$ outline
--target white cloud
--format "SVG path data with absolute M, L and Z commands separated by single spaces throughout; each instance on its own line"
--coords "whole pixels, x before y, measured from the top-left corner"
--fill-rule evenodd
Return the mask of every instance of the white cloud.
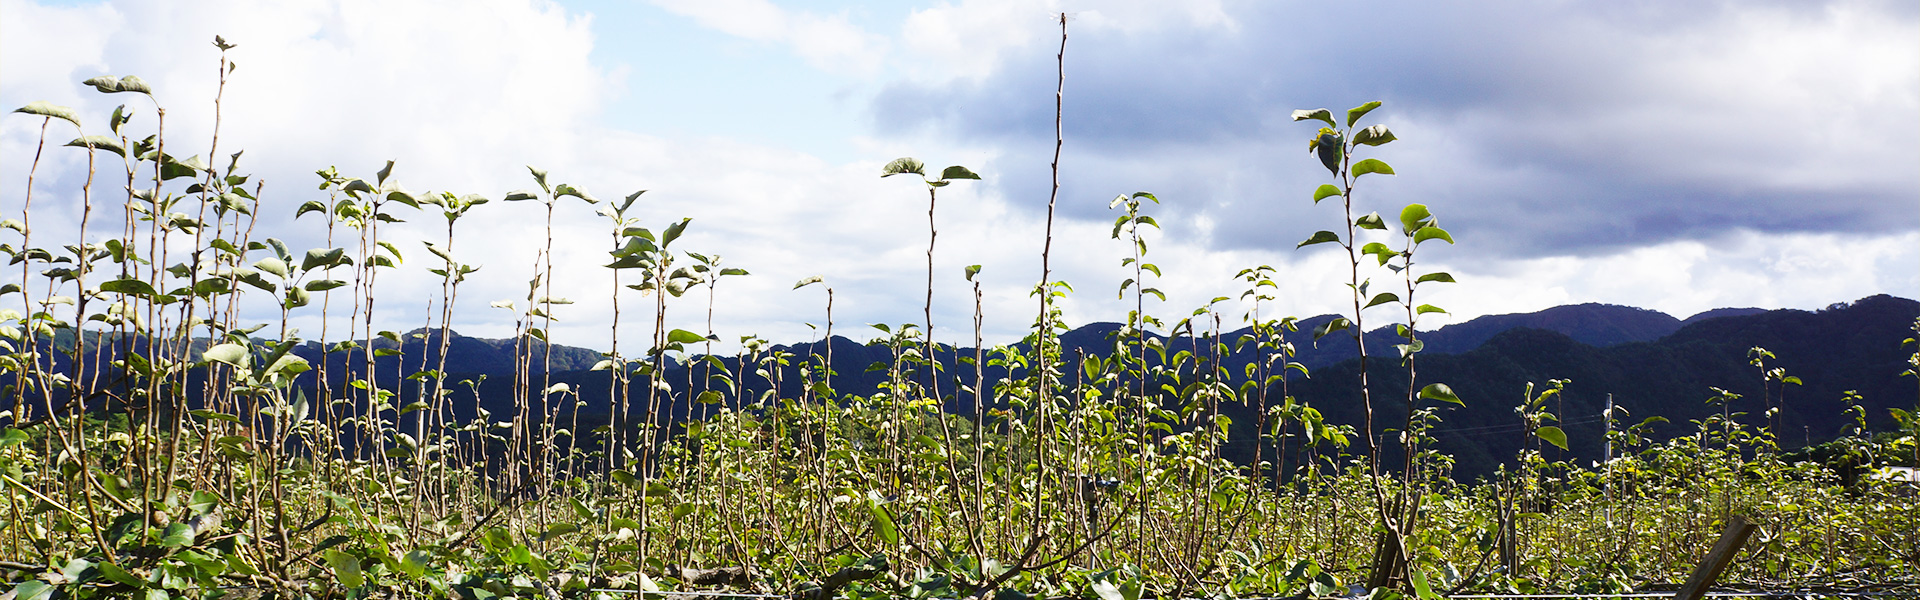
M 1238 25 L 1219 0 L 1184 2 L 1129 1 L 1119 2 L 1089 2 L 1073 0 L 963 0 L 957 5 L 943 1 L 934 6 L 914 11 L 901 26 L 900 39 L 915 61 L 902 66 L 906 75 L 929 81 L 984 78 L 997 70 L 1009 52 L 1030 51 L 1036 43 L 1053 49 L 1061 32 L 1057 20 L 1062 13 L 1068 15 L 1072 28 L 1088 31 L 1108 30 L 1130 34 L 1142 34 L 1173 27 L 1193 27 L 1205 30 L 1238 31 Z
M 721 282 L 715 329 L 727 340 L 751 332 L 784 344 L 817 336 L 804 323 L 824 324 L 822 290 L 791 290 L 794 280 L 818 273 L 836 290 L 836 332 L 864 340 L 868 322 L 918 322 L 924 295 L 925 195 L 919 183 L 877 176 L 883 160 L 902 155 L 973 167 L 991 181 L 942 188 L 936 261 L 936 333 L 941 340 L 969 342 L 972 304 L 962 267 L 982 263 L 989 342 L 1011 342 L 1033 319 L 1043 223 L 1030 206 L 1044 203 L 1045 191 L 992 185 L 1015 167 L 1008 152 L 926 137 L 865 139 L 867 158 L 839 164 L 800 151 L 714 139 L 672 140 L 603 127 L 598 113 L 623 82 L 591 62 L 592 24 L 551 4 L 513 1 L 162 4 L 135 2 L 58 9 L 2 0 L 8 18 L 0 26 L 0 102 L 16 106 L 44 98 L 76 106 L 93 126 L 120 101 L 139 109 L 135 131 L 150 132 L 154 122 L 139 98 L 97 95 L 76 82 L 97 74 L 138 74 L 152 82 L 168 111 L 169 148 L 180 154 L 206 153 L 217 53 L 209 43 L 216 32 L 239 46 L 226 98 L 220 155 L 245 147 L 242 168 L 266 183 L 260 236 L 283 236 L 297 251 L 324 243 L 318 222 L 285 222 L 299 202 L 324 197 L 311 171 L 337 164 L 346 175 L 367 177 L 390 157 L 407 186 L 500 197 L 508 190 L 532 187 L 526 163 L 608 199 L 649 188 L 635 211 L 653 228 L 687 215 L 696 220 L 677 248 L 720 255 L 755 274 Z M 1674 242 L 1592 256 L 1509 261 L 1471 258 L 1472 241 L 1434 253 L 1436 266 L 1452 265 L 1463 283 L 1432 297 L 1461 318 L 1591 300 L 1638 305 L 1682 315 L 1714 306 L 1818 306 L 1882 291 L 1918 297 L 1916 234 L 1873 236 L 1735 233 L 1711 240 Z M 1168 303 L 1148 302 L 1154 315 L 1182 316 L 1216 296 L 1239 297 L 1235 271 L 1264 263 L 1280 268 L 1279 313 L 1305 316 L 1338 310 L 1345 299 L 1343 256 L 1259 248 L 1220 249 L 1208 238 L 1235 224 L 1233 215 L 1193 212 L 1168 194 L 1168 232 L 1150 234 Z M 538 205 L 494 203 L 461 222 L 456 254 L 484 268 L 463 287 L 456 327 L 469 334 L 503 336 L 511 320 L 487 301 L 522 297 L 544 234 Z M 559 310 L 558 342 L 606 349 L 612 283 L 602 265 L 610 241 L 605 222 L 571 199 L 556 212 L 556 293 L 579 302 Z M 1119 320 L 1132 308 L 1112 293 L 1129 272 L 1118 265 L 1126 246 L 1109 239 L 1109 223 L 1096 218 L 1056 222 L 1053 276 L 1077 287 L 1065 306 L 1070 323 Z M 382 280 L 380 329 L 412 329 L 439 290 L 419 241 L 443 236 L 437 216 L 421 214 L 386 230 L 411 260 Z M 43 241 L 73 228 L 85 158 L 75 149 L 51 149 L 36 184 L 35 223 Z M 17 214 L 38 121 L 15 114 L 0 121 L 0 209 Z M 1231 19 L 1207 20 L 1205 11 L 1169 15 L 1101 7 L 1100 27 L 1149 27 L 1156 17 L 1211 27 L 1236 27 Z M 652 301 L 623 293 L 623 345 L 643 340 Z M 668 326 L 704 331 L 704 290 L 671 304 Z M 745 4 L 732 25 L 742 37 L 796 35 L 792 19 L 772 29 Z M 1069 142 L 1069 170 L 1100 163 Z M 1010 43 L 977 47 L 981 54 L 1019 50 Z M 110 203 L 113 186 L 102 183 L 95 199 Z M 305 317 L 296 324 L 314 336 L 318 322 Z M 1036 31 L 1046 32 L 1045 14 L 1032 14 Z M 952 22 L 955 32 L 992 23 Z
M 1718 307 L 1745 307 L 1814 309 L 1885 292 L 1913 299 L 1920 296 L 1920 233 L 1861 236 L 1830 234 L 1771 234 L 1738 230 L 1709 240 L 1668 242 L 1592 257 L 1563 256 L 1465 265 L 1455 271 L 1462 283 L 1436 288 L 1435 302 L 1454 309 L 1456 322 L 1484 314 L 1527 312 L 1564 304 L 1595 302 L 1627 305 L 1659 310 L 1680 318 Z
M 878 73 L 889 45 L 884 37 L 866 31 L 850 23 L 844 14 L 830 16 L 784 9 L 766 0 L 654 0 L 653 4 L 673 13 L 692 18 L 702 25 L 735 36 L 755 41 L 787 45 L 814 67 L 830 72 L 866 76 Z

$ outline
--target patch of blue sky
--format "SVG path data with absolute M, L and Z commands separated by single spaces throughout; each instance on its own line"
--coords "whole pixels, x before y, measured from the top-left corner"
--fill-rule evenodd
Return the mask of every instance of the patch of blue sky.
M 627 0 L 570 0 L 561 4 L 572 14 L 590 14 L 595 38 L 592 59 L 601 69 L 624 73 L 623 85 L 605 106 L 601 122 L 612 128 L 672 139 L 719 138 L 804 152 L 835 164 L 859 158 L 854 139 L 871 131 L 867 104 L 885 78 L 885 69 L 872 79 L 820 70 L 784 44 L 746 39 L 703 26 L 695 20 L 646 3 Z M 782 8 L 824 15 L 844 15 L 849 23 L 871 32 L 896 31 L 907 10 L 815 1 Z

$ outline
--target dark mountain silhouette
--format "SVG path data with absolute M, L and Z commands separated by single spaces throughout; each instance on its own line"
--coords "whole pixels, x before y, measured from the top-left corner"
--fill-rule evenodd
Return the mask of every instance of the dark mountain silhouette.
M 1749 308 L 1718 308 L 1700 312 L 1681 321 L 1682 327 L 1698 322 L 1715 318 L 1752 315 L 1767 312 L 1767 309 L 1747 307 Z
M 1599 417 L 1608 395 L 1631 415 L 1620 419 L 1622 427 L 1656 415 L 1671 420 L 1655 429 L 1660 436 L 1687 435 L 1698 430 L 1692 422 L 1722 410 L 1707 402 L 1716 387 L 1741 395 L 1730 406 L 1742 424 L 1772 427 L 1782 446 L 1792 448 L 1833 439 L 1851 422 L 1841 396 L 1849 389 L 1860 393 L 1870 428 L 1884 430 L 1894 426 L 1887 408 L 1914 408 L 1917 382 L 1900 376 L 1913 349 L 1900 347 L 1920 313 L 1920 303 L 1883 294 L 1814 311 L 1780 310 L 1699 320 L 1657 340 L 1596 347 L 1559 332 L 1517 327 L 1499 333 L 1466 353 L 1420 355 L 1417 383 L 1447 382 L 1467 405 L 1442 409 L 1443 423 L 1438 427 L 1439 447 L 1458 460 L 1458 474 L 1484 475 L 1500 462 L 1511 461 L 1524 439 L 1514 412 L 1529 381 L 1544 389 L 1549 379 L 1569 379 L 1563 399 L 1547 407 L 1559 415 L 1572 447 L 1570 454 L 1583 460 L 1601 457 L 1606 423 Z M 1332 421 L 1357 424 L 1362 420 L 1357 360 L 1317 370 L 1312 378 L 1292 383 L 1293 394 L 1312 403 Z M 1369 364 L 1377 420 L 1396 425 L 1405 419 L 1406 373 L 1395 360 Z M 1765 365 L 1802 379 L 1803 385 L 1770 386 L 1763 393 L 1761 369 L 1748 363 L 1749 349 L 1762 346 L 1777 356 Z
M 453 331 L 449 336 L 446 365 L 447 373 L 465 375 L 510 376 L 517 371 L 515 361 L 516 343 L 515 339 L 495 339 L 468 337 Z M 371 343 L 360 341 L 360 345 L 378 350 L 399 350 L 399 354 L 376 356 L 376 371 L 382 379 L 425 369 L 436 369 L 439 364 L 440 330 L 422 328 L 398 336 L 399 344 L 385 337 L 375 337 Z M 365 371 L 365 355 L 357 351 L 326 353 L 319 342 L 307 342 L 293 352 L 318 367 L 323 354 L 327 357 L 330 374 L 357 377 Z M 553 344 L 550 358 L 553 372 L 580 371 L 591 369 L 604 355 L 592 349 Z M 528 354 L 531 372 L 542 373 L 549 360 L 546 343 L 536 338 L 524 338 L 520 351 Z
M 1622 426 L 1656 415 L 1672 421 L 1655 429 L 1659 436 L 1689 435 L 1698 429 L 1690 422 L 1720 411 L 1706 402 L 1715 387 L 1741 395 L 1730 406 L 1744 424 L 1770 427 L 1787 448 L 1833 440 L 1851 421 L 1841 400 L 1844 391 L 1858 391 L 1871 428 L 1891 428 L 1888 408 L 1914 408 L 1915 381 L 1900 377 L 1910 350 L 1900 346 L 1920 312 L 1916 301 L 1879 295 L 1815 310 L 1716 309 L 1679 320 L 1656 311 L 1599 304 L 1563 306 L 1532 313 L 1486 316 L 1421 334 L 1427 349 L 1417 356 L 1418 385 L 1444 381 L 1467 403 L 1441 408 L 1438 448 L 1456 458 L 1459 477 L 1480 476 L 1513 457 L 1523 441 L 1514 412 L 1528 381 L 1544 387 L 1549 379 L 1571 379 L 1562 400 L 1552 405 L 1573 447 L 1566 454 L 1584 460 L 1601 456 L 1605 423 L 1598 416 L 1609 393 L 1626 413 Z M 684 364 L 668 362 L 663 379 L 668 388 L 649 393 L 644 383 L 633 384 L 629 398 L 635 419 L 652 407 L 663 423 L 697 418 L 716 407 L 695 402 L 701 390 L 723 387 L 712 373 L 738 372 L 738 397 L 754 398 L 778 386 L 782 397 L 796 397 L 808 384 L 800 366 L 832 355 L 834 393 L 870 395 L 887 379 L 894 349 L 835 336 L 829 340 L 777 347 L 744 369 L 739 357 L 691 358 Z M 589 370 L 604 357 L 592 349 L 553 345 L 553 372 L 541 373 L 545 348 L 538 339 L 525 341 L 533 356 L 526 400 L 539 413 L 578 413 L 583 431 L 610 418 L 613 394 L 610 372 Z M 1309 331 L 1331 315 L 1301 320 L 1300 331 L 1288 335 L 1312 377 L 1290 376 L 1287 392 L 1319 409 L 1331 422 L 1358 425 L 1362 420 L 1354 337 L 1342 331 L 1313 343 Z M 483 407 L 500 419 L 515 409 L 514 342 L 455 335 L 450 338 L 446 370 L 450 381 L 474 380 L 474 386 L 453 385 L 456 413 L 468 418 Z M 438 365 L 438 331 L 416 330 L 392 340 L 380 338 L 360 346 L 401 352 L 376 358 L 378 381 L 405 399 L 420 396 L 418 382 L 402 376 Z M 1406 374 L 1391 345 L 1400 341 L 1389 329 L 1368 332 L 1377 429 L 1397 428 L 1406 414 Z M 974 384 L 973 349 L 942 346 L 936 354 L 945 372 L 941 385 L 950 411 L 971 412 L 975 399 L 959 387 Z M 1060 340 L 1065 357 L 1110 355 L 1118 324 L 1097 322 L 1062 333 Z M 324 353 L 316 342 L 295 351 L 317 365 L 325 354 L 336 395 L 365 368 L 363 351 Z M 1223 406 L 1234 425 L 1228 456 L 1253 459 L 1257 407 Z M 1764 347 L 1777 357 L 1767 363 L 1801 379 L 1803 385 L 1761 387 L 1762 370 L 1748 363 L 1749 348 Z M 1264 358 L 1249 345 L 1218 358 L 1230 374 Z M 1209 353 L 1204 339 L 1152 336 L 1171 352 Z M 1010 374 L 1005 367 L 991 366 L 991 349 L 981 373 L 989 384 Z M 564 383 L 572 397 L 539 393 L 549 383 Z M 302 377 L 301 386 L 314 393 L 317 370 Z M 1245 330 L 1220 335 L 1230 350 Z M 785 355 L 785 367 L 769 361 L 774 355 Z M 53 343 L 70 348 L 71 334 Z M 94 349 L 113 347 L 96 338 Z
M 1657 340 L 1678 330 L 1686 323 L 1719 317 L 1750 314 L 1761 309 L 1718 309 L 1697 315 L 1684 322 L 1662 312 L 1632 307 L 1594 303 L 1554 307 L 1531 313 L 1488 315 L 1418 334 L 1426 354 L 1454 354 L 1473 350 L 1502 332 L 1520 327 L 1558 332 L 1584 344 L 1599 347 Z M 1301 342 L 1298 361 L 1310 367 L 1322 367 L 1358 357 L 1357 349 L 1349 336 L 1335 336 L 1316 344 Z M 1375 329 L 1366 335 L 1370 355 L 1385 355 L 1395 352 L 1391 346 L 1405 342 L 1389 326 Z M 1306 332 L 1335 317 L 1323 315 L 1301 321 L 1300 330 Z
M 1467 404 L 1443 408 L 1439 448 L 1456 457 L 1461 476 L 1482 475 L 1515 455 L 1522 440 L 1514 410 L 1528 381 L 1544 389 L 1549 379 L 1571 379 L 1562 400 L 1548 407 L 1560 416 L 1576 458 L 1599 458 L 1605 424 L 1598 417 L 1608 393 L 1626 413 L 1622 427 L 1656 415 L 1672 421 L 1656 430 L 1663 436 L 1691 434 L 1692 421 L 1720 411 L 1706 402 L 1715 386 L 1741 395 L 1732 407 L 1748 425 L 1772 427 L 1786 448 L 1833 439 L 1850 421 L 1839 398 L 1844 390 L 1860 392 L 1872 427 L 1891 427 L 1887 407 L 1913 408 L 1915 382 L 1900 380 L 1906 355 L 1899 345 L 1920 313 L 1920 303 L 1881 294 L 1817 311 L 1734 309 L 1707 311 L 1683 321 L 1653 310 L 1598 304 L 1562 306 L 1533 313 L 1485 316 L 1422 335 L 1427 350 L 1418 355 L 1418 383 L 1447 382 Z M 783 397 L 797 396 L 806 384 L 798 366 L 832 356 L 836 394 L 872 394 L 886 378 L 893 350 L 835 335 L 831 340 L 774 347 L 789 357 L 785 368 L 740 369 L 738 357 L 722 357 L 719 362 L 740 375 L 745 395 L 752 398 L 778 385 Z M 1337 332 L 1313 344 L 1308 330 L 1331 316 L 1303 320 L 1293 339 L 1312 377 L 1292 376 L 1288 392 L 1320 409 L 1330 421 L 1357 425 L 1362 421 L 1356 353 L 1351 335 Z M 512 341 L 455 336 L 451 344 L 447 369 L 452 379 L 488 376 L 473 392 L 458 392 L 498 415 L 513 408 Z M 586 421 L 604 422 L 612 394 L 610 373 L 587 370 L 602 357 L 593 350 L 555 345 L 553 383 L 564 383 L 585 402 Z M 1368 333 L 1377 427 L 1397 427 L 1405 416 L 1405 370 L 1392 354 L 1393 332 L 1382 329 Z M 655 397 L 664 421 L 696 418 L 713 408 L 692 401 L 717 369 L 704 359 L 668 367 L 664 379 L 673 390 Z M 942 383 L 950 411 L 972 411 L 973 397 L 955 391 L 973 383 L 974 369 L 957 359 L 974 356 L 974 349 L 942 346 L 937 353 L 948 375 Z M 1108 356 L 1119 324 L 1098 323 L 1069 330 L 1059 337 L 1065 356 Z M 1778 356 L 1766 366 L 1782 368 L 1805 384 L 1761 392 L 1761 370 L 1748 363 L 1748 349 L 1762 346 Z M 1235 421 L 1231 456 L 1252 459 L 1256 411 L 1233 405 L 1223 410 Z M 436 333 L 417 331 L 403 338 L 407 372 L 435 364 Z M 1207 344 L 1194 338 L 1153 336 L 1172 351 L 1205 352 Z M 1228 372 L 1239 373 L 1259 356 L 1249 347 L 1220 359 Z M 636 416 L 649 406 L 644 385 L 633 385 L 631 399 Z M 382 357 L 382 382 L 401 373 L 396 357 Z M 988 384 L 1009 374 L 1002 367 L 983 368 Z M 534 395 L 543 382 L 536 351 Z M 1244 330 L 1221 335 L 1229 343 Z
M 1559 332 L 1589 346 L 1604 346 L 1655 340 L 1680 328 L 1682 322 L 1664 313 L 1631 307 L 1591 303 L 1556 307 L 1532 313 L 1489 315 L 1420 334 L 1427 355 L 1472 351 L 1501 332 L 1520 327 Z M 516 371 L 515 340 L 468 337 L 454 331 L 448 346 L 446 372 L 453 376 L 511 377 Z M 376 371 L 382 380 L 439 365 L 439 330 L 418 329 L 399 336 L 400 345 L 382 337 L 359 345 L 376 349 L 399 350 L 401 354 L 376 357 Z M 864 371 L 871 363 L 891 360 L 884 346 L 863 344 L 840 335 L 831 341 L 835 357 L 836 387 L 847 393 L 863 393 L 884 378 L 865 376 Z M 1300 320 L 1299 331 L 1288 336 L 1299 347 L 1296 361 L 1315 369 L 1358 357 L 1350 336 L 1339 333 L 1314 343 L 1309 332 L 1334 316 L 1323 315 Z M 1112 337 L 1121 327 L 1116 323 L 1094 323 L 1069 330 L 1059 338 L 1068 351 L 1105 356 L 1112 346 Z M 553 374 L 588 370 L 605 356 L 592 349 L 553 344 L 551 360 Z M 328 353 L 329 374 L 358 378 L 364 370 L 364 354 Z M 1377 356 L 1393 352 L 1392 345 L 1401 341 L 1388 326 L 1367 333 L 1368 346 Z M 541 373 L 546 362 L 544 341 L 529 338 L 525 342 L 532 372 Z M 827 355 L 827 341 L 774 347 L 796 355 Z M 318 342 L 309 342 L 293 351 L 317 366 L 325 352 Z M 1690 317 L 1689 322 L 1725 316 L 1750 314 L 1761 309 L 1718 309 Z M 943 347 L 948 365 L 958 355 L 972 356 L 972 349 Z M 1233 340 L 1250 332 L 1245 328 L 1224 334 L 1222 339 Z
M 1697 430 L 1691 422 L 1721 410 L 1707 403 L 1715 386 L 1742 395 L 1731 405 L 1743 424 L 1770 427 L 1788 448 L 1833 439 L 1848 422 L 1841 392 L 1858 390 L 1872 427 L 1890 428 L 1889 407 L 1911 408 L 1915 401 L 1914 381 L 1900 379 L 1907 353 L 1899 347 L 1920 311 L 1920 302 L 1881 295 L 1816 311 L 1731 309 L 1701 313 L 1684 322 L 1656 311 L 1598 304 L 1564 306 L 1532 313 L 1483 317 L 1425 334 L 1427 350 L 1418 357 L 1418 383 L 1447 382 L 1467 404 L 1444 407 L 1438 433 L 1440 449 L 1456 457 L 1458 476 L 1476 477 L 1513 458 L 1523 440 L 1514 411 L 1529 381 L 1544 389 L 1549 379 L 1569 379 L 1563 399 L 1547 407 L 1560 416 L 1573 448 L 1565 454 L 1582 459 L 1601 457 L 1605 424 L 1598 416 L 1608 393 L 1625 412 L 1620 427 L 1657 415 L 1672 421 L 1655 429 L 1658 436 L 1688 435 Z M 738 358 L 721 358 L 721 363 L 741 374 L 746 396 L 754 397 L 778 385 L 784 397 L 796 396 L 806 384 L 797 366 L 809 360 L 823 361 L 831 349 L 836 394 L 871 394 L 885 381 L 892 356 L 892 349 L 836 336 L 830 340 L 774 348 L 789 355 L 787 368 L 769 368 L 762 377 L 737 368 Z M 1306 331 L 1327 317 L 1315 317 L 1290 336 L 1301 348 L 1301 361 L 1312 366 L 1310 379 L 1293 375 L 1287 391 L 1321 410 L 1331 422 L 1357 425 L 1362 421 L 1357 361 L 1340 357 L 1352 355 L 1353 337 L 1339 332 L 1312 344 Z M 1376 358 L 1370 365 L 1378 429 L 1398 428 L 1406 412 L 1405 370 L 1391 354 L 1392 332 L 1378 329 L 1367 336 Z M 708 362 L 690 359 L 685 367 L 668 368 L 665 379 L 674 393 L 657 397 L 665 421 L 695 418 L 711 409 L 690 400 L 706 387 Z M 974 349 L 943 347 L 937 353 L 949 378 L 942 378 L 949 411 L 972 411 L 973 397 L 955 390 L 973 383 L 973 368 L 956 359 L 974 356 Z M 1107 356 L 1119 325 L 1099 322 L 1066 332 L 1060 337 L 1065 356 Z M 555 372 L 553 376 L 587 401 L 583 413 L 604 413 L 611 392 L 608 372 Z M 1234 404 L 1223 409 L 1235 422 L 1230 456 L 1251 460 L 1258 412 Z M 1761 390 L 1762 371 L 1748 363 L 1748 349 L 1762 346 L 1778 356 L 1767 363 L 1801 379 L 1805 384 Z M 513 405 L 509 377 L 494 376 L 479 388 L 479 401 L 497 414 Z M 1155 338 L 1172 351 L 1206 352 L 1207 344 L 1191 337 Z M 1220 358 L 1228 372 L 1237 373 L 1258 357 L 1250 347 Z M 1009 374 L 1004 368 L 983 368 L 988 384 Z M 635 385 L 633 404 L 644 413 L 645 390 Z M 586 350 L 569 349 L 567 355 L 585 357 Z M 1223 334 L 1228 343 L 1243 332 Z

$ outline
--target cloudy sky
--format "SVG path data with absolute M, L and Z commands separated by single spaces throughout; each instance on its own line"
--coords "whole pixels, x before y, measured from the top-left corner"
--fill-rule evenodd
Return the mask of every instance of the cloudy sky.
M 1239 297 L 1237 270 L 1271 264 L 1282 282 L 1272 315 L 1334 312 L 1346 301 L 1344 256 L 1328 246 L 1294 250 L 1309 233 L 1339 225 L 1338 207 L 1309 200 L 1328 174 L 1305 151 L 1313 126 L 1289 120 L 1292 109 L 1386 103 L 1371 115 L 1401 139 L 1367 153 L 1392 164 L 1399 175 L 1361 180 L 1358 209 L 1394 215 L 1405 203 L 1427 203 L 1459 244 L 1422 247 L 1427 267 L 1453 271 L 1460 283 L 1422 292 L 1455 320 L 1593 301 L 1653 308 L 1681 317 L 1720 306 L 1816 308 L 1881 292 L 1920 298 L 1920 6 L 1910 1 L 1672 2 L 1211 2 L 972 0 L 933 3 L 724 0 L 529 2 L 524 0 L 197 2 L 0 0 L 0 103 L 11 109 L 39 99 L 77 108 L 97 134 L 115 105 L 128 102 L 142 135 L 156 125 L 146 100 L 81 87 L 89 76 L 137 74 L 153 84 L 174 154 L 207 153 L 220 60 L 213 36 L 235 42 L 217 152 L 246 149 L 241 165 L 265 185 L 260 232 L 300 249 L 325 245 L 320 223 L 288 220 L 299 203 L 319 198 L 317 168 L 368 178 L 389 158 L 406 187 L 494 197 L 533 186 L 526 164 L 606 199 L 648 189 L 635 209 L 649 226 L 694 219 L 678 248 L 715 255 L 753 275 L 722 280 L 714 303 L 717 334 L 800 342 L 824 321 L 824 291 L 792 283 L 819 274 L 835 291 L 835 331 L 870 338 L 864 324 L 918 322 L 925 293 L 926 196 L 920 183 L 877 175 L 898 156 L 969 166 L 985 178 L 941 190 L 935 276 L 936 337 L 970 343 L 972 301 L 962 268 L 982 264 L 988 341 L 1009 342 L 1033 320 L 1049 185 L 1059 12 L 1068 14 L 1063 159 L 1052 265 L 1076 290 L 1064 306 L 1070 323 L 1120 320 L 1132 303 L 1115 299 L 1127 246 L 1108 238 L 1115 195 L 1151 190 L 1164 231 L 1147 234 L 1168 302 L 1148 301 L 1150 313 L 1179 318 L 1217 296 Z M 504 336 L 512 316 L 487 302 L 522 297 L 544 234 L 539 205 L 492 203 L 460 223 L 455 252 L 484 269 L 464 288 L 456 327 L 470 335 Z M 562 309 L 557 342 L 605 349 L 609 341 L 608 223 L 583 204 L 567 203 L 555 215 L 556 293 L 578 302 Z M 383 282 L 381 323 L 396 330 L 418 327 L 438 287 L 419 239 L 438 239 L 437 217 L 423 216 L 389 231 L 413 260 Z M 77 223 L 86 156 L 75 148 L 48 148 L 35 184 L 35 235 L 57 236 Z M 0 120 L 0 213 L 19 214 L 41 119 L 16 114 Z M 704 330 L 704 289 L 669 304 L 669 325 Z M 629 317 L 651 306 L 632 292 L 621 301 Z

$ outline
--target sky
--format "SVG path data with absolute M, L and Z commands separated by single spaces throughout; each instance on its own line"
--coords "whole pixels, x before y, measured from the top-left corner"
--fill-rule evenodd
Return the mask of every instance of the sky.
M 258 237 L 278 237 L 297 250 L 328 245 L 318 220 L 290 220 L 299 204 L 320 198 L 318 168 L 369 179 L 389 159 L 405 187 L 494 198 L 457 225 L 454 254 L 482 269 L 462 286 L 453 326 L 466 335 L 509 336 L 515 315 L 488 303 L 523 298 L 547 232 L 539 204 L 499 202 L 511 191 L 534 187 L 528 165 L 607 200 L 646 190 L 633 209 L 648 228 L 693 219 L 676 249 L 716 256 L 749 272 L 668 302 L 667 326 L 715 333 L 729 345 L 746 334 L 785 344 L 819 337 L 827 320 L 825 287 L 832 287 L 834 332 L 863 340 L 880 334 L 866 325 L 920 323 L 927 292 L 927 195 L 922 183 L 879 173 L 895 157 L 969 167 L 983 178 L 941 187 L 935 209 L 934 338 L 971 345 L 974 301 L 964 268 L 979 264 L 986 342 L 1011 343 L 1034 321 L 1051 182 L 1061 13 L 1067 15 L 1060 179 L 1050 256 L 1051 277 L 1074 287 L 1060 304 L 1068 324 L 1123 320 L 1134 301 L 1118 297 L 1130 247 L 1111 238 L 1115 196 L 1149 190 L 1160 229 L 1144 232 L 1165 300 L 1146 299 L 1147 311 L 1172 323 L 1215 300 L 1230 329 L 1243 315 L 1241 269 L 1272 265 L 1279 286 L 1261 314 L 1309 316 L 1349 309 L 1346 255 L 1331 245 L 1294 248 L 1314 231 L 1342 227 L 1340 207 L 1310 199 L 1329 175 L 1306 150 L 1316 125 L 1290 120 L 1294 109 L 1385 103 L 1363 122 L 1388 125 L 1399 140 L 1362 153 L 1391 163 L 1397 174 L 1359 180 L 1356 210 L 1394 216 L 1409 202 L 1427 205 L 1458 243 L 1421 246 L 1420 268 L 1451 272 L 1459 283 L 1422 286 L 1418 300 L 1447 308 L 1421 327 L 1584 302 L 1632 305 L 1683 317 L 1716 307 L 1819 308 L 1879 293 L 1920 298 L 1920 6 L 1909 1 L 1319 2 L 1016 0 L 897 2 L 402 0 L 208 2 L 0 0 L 0 103 L 11 109 L 39 99 L 75 108 L 92 134 L 122 102 L 135 112 L 132 131 L 153 132 L 153 103 L 79 85 L 97 75 L 137 75 L 152 83 L 175 155 L 246 152 L 239 165 L 263 188 Z M 554 294 L 575 301 L 556 312 L 555 342 L 606 350 L 611 339 L 610 221 L 570 198 L 554 212 Z M 381 279 L 379 329 L 421 327 L 440 288 L 424 246 L 446 235 L 438 217 L 423 213 L 387 230 L 410 260 Z M 76 234 L 86 153 L 56 146 L 76 133 L 56 123 L 33 183 L 35 236 Z M 13 113 L 0 120 L 0 214 L 20 214 L 42 119 Z M 623 294 L 621 343 L 644 340 L 653 299 Z M 212 148 L 220 55 L 214 35 L 235 44 Z M 295 326 L 317 332 L 318 313 L 295 315 Z M 1398 276 L 1377 268 L 1363 273 L 1382 287 Z M 277 314 L 255 305 L 247 316 L 265 323 Z M 1389 323 L 1394 311 L 1379 307 L 1367 319 Z M 826 286 L 792 287 L 817 274 Z

